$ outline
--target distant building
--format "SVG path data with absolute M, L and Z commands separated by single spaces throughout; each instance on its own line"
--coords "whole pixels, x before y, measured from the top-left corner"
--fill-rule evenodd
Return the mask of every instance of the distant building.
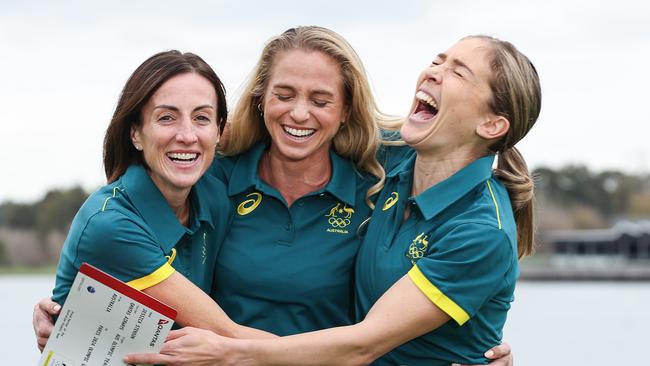
M 620 221 L 612 229 L 586 230 L 573 230 L 551 231 L 540 234 L 539 240 L 545 248 L 544 252 L 560 255 L 597 256 L 618 256 L 633 260 L 650 260 L 650 219 L 636 222 L 626 221 Z

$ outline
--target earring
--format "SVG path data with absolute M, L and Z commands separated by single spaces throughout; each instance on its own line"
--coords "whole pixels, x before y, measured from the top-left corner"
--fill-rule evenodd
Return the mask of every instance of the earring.
M 135 149 L 139 151 L 142 151 L 142 146 L 139 144 L 134 144 Z
M 258 102 L 257 108 L 260 113 L 261 116 L 265 115 L 264 114 L 264 112 L 261 105 L 261 101 L 259 104 Z

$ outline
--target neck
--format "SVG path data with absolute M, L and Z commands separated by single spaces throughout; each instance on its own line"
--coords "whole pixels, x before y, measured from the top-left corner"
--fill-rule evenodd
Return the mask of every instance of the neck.
M 280 154 L 274 153 L 273 146 L 271 146 L 270 150 L 263 155 L 258 168 L 259 176 L 268 184 L 277 189 L 286 201 L 289 207 L 297 199 L 307 194 L 323 188 L 330 181 L 332 172 L 331 165 L 331 160 L 329 156 L 329 150 L 325 150 L 318 152 L 307 158 L 299 161 L 293 161 L 283 158 Z
M 183 226 L 188 226 L 189 222 L 189 216 L 190 206 L 189 195 L 192 188 L 180 189 L 176 189 L 159 183 L 152 176 L 152 180 L 161 193 L 179 221 Z
M 188 227 L 189 225 L 189 218 L 190 206 L 189 199 L 186 199 L 185 202 L 177 206 L 172 206 L 172 210 L 173 210 L 180 223 L 184 226 Z
M 474 161 L 485 155 L 483 152 L 471 151 L 464 152 L 456 150 L 448 154 L 443 153 L 435 154 L 429 154 L 418 152 L 416 158 L 414 167 L 413 184 L 411 194 L 415 196 L 420 194 L 429 188 L 446 179 L 453 175 Z

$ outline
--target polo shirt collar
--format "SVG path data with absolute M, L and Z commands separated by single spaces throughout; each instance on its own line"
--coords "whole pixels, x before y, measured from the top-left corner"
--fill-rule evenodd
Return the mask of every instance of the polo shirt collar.
M 252 147 L 249 151 L 240 155 L 234 166 L 228 185 L 228 195 L 231 196 L 242 193 L 253 187 L 259 190 L 262 182 L 258 174 L 258 166 L 263 154 L 269 145 L 261 142 Z M 354 163 L 341 157 L 330 149 L 330 156 L 332 167 L 332 175 L 329 183 L 325 186 L 323 190 L 315 193 L 326 191 L 348 205 L 353 206 L 355 202 L 357 179 L 356 175 L 360 174 L 355 167 Z
M 426 220 L 429 220 L 462 197 L 481 183 L 489 179 L 492 175 L 492 167 L 494 159 L 494 155 L 488 155 L 477 160 L 471 163 L 450 177 L 440 182 L 426 190 L 414 198 L 417 205 Z
M 330 149 L 330 156 L 332 167 L 332 175 L 330 181 L 324 189 L 341 201 L 350 206 L 355 206 L 356 195 L 357 175 L 361 174 L 356 168 L 355 164 L 351 161 L 343 158 Z
M 142 165 L 131 165 L 122 177 L 122 182 L 130 200 L 145 221 L 151 228 L 165 250 L 170 250 L 181 238 L 186 233 L 186 229 L 179 221 L 162 194 L 153 182 Z
M 246 152 L 239 155 L 234 165 L 228 184 L 228 195 L 233 196 L 244 192 L 248 190 L 252 187 L 256 187 L 260 180 L 257 173 L 259 162 L 267 146 L 265 143 L 257 143 Z
M 213 231 L 215 228 L 213 215 L 206 200 L 201 198 L 215 193 L 210 190 L 210 186 L 207 180 L 213 178 L 204 174 L 193 187 L 190 194 L 192 214 L 195 220 L 191 227 L 195 230 L 201 227 L 201 222 L 204 222 L 208 224 Z
M 410 149 L 403 160 L 399 163 L 394 166 L 390 171 L 386 173 L 386 178 L 393 178 L 399 175 L 401 177 L 408 176 L 412 175 L 414 163 L 416 157 L 416 153 L 414 149 Z

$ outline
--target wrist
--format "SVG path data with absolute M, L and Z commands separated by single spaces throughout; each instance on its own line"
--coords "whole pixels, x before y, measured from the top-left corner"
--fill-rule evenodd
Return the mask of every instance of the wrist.
M 238 361 L 233 364 L 240 366 L 256 366 L 261 365 L 260 360 L 260 353 L 259 342 L 252 339 L 234 339 L 233 342 L 235 354 L 239 357 L 237 357 Z

